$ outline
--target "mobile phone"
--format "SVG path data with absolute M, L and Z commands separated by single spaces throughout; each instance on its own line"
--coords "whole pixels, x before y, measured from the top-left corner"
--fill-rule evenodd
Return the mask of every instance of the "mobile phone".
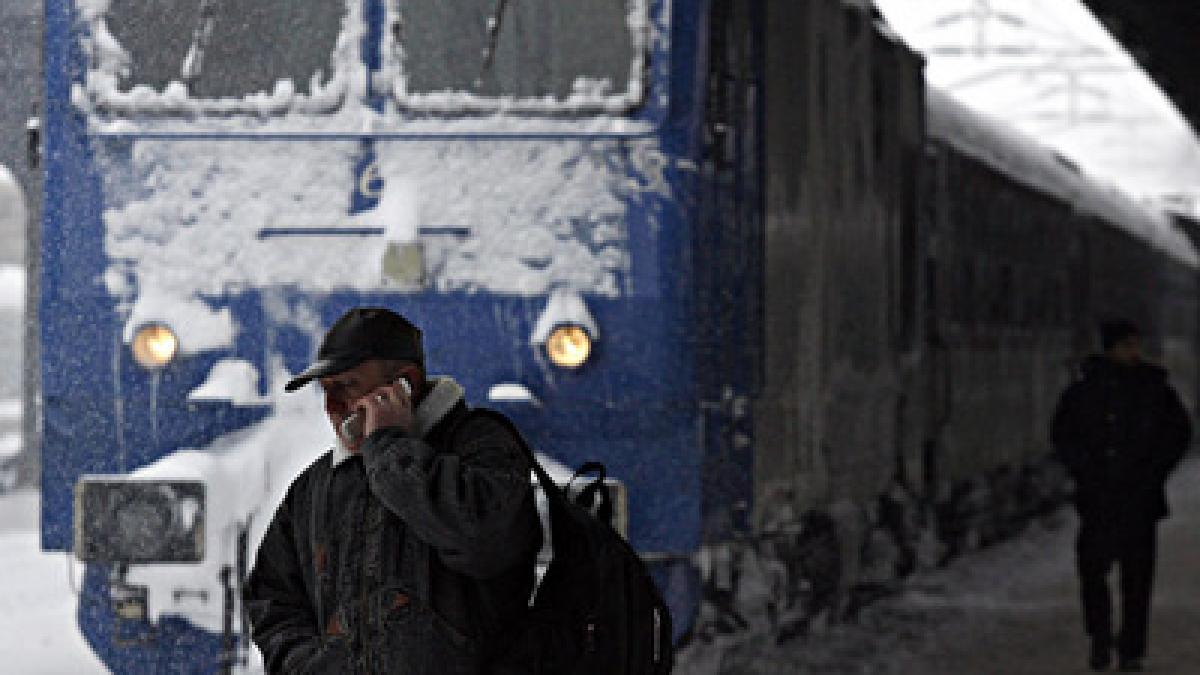
M 351 442 L 357 442 L 362 438 L 365 422 L 365 413 L 361 408 L 343 420 L 340 426 L 343 438 Z M 411 397 L 412 393 L 411 385 L 406 378 L 402 376 L 396 381 L 402 388 L 407 396 Z

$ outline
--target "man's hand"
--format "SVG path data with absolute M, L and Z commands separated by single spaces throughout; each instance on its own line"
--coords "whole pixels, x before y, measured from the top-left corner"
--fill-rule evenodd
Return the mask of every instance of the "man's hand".
M 402 377 L 395 383 L 377 388 L 356 402 L 353 408 L 363 410 L 365 415 L 363 431 L 363 438 L 369 436 L 377 429 L 388 427 L 398 427 L 407 432 L 411 429 L 413 418 L 412 402 L 407 381 Z

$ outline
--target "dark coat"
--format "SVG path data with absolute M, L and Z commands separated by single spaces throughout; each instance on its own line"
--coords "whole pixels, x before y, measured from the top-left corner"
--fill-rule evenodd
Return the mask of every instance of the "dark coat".
M 1169 514 L 1163 487 L 1167 477 L 1180 461 L 1190 441 L 1191 424 L 1178 396 L 1168 383 L 1166 370 L 1145 362 L 1125 367 L 1101 356 L 1092 356 L 1083 365 L 1081 378 L 1069 386 L 1060 399 L 1052 424 L 1052 439 L 1057 454 L 1076 483 L 1076 504 L 1081 518 L 1105 521 L 1114 525 L 1152 522 Z
M 530 597 L 541 532 L 531 489 L 529 455 L 507 429 L 485 417 L 469 417 L 460 398 L 421 439 L 408 437 L 398 429 L 379 429 L 365 441 L 361 453 L 336 464 L 329 452 L 311 465 L 292 483 L 264 538 L 244 594 L 253 634 L 270 673 L 377 673 L 459 675 L 482 673 L 504 643 L 503 630 L 519 622 Z

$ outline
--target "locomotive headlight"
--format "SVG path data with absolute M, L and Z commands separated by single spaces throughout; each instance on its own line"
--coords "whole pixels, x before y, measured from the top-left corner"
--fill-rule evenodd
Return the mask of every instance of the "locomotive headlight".
M 75 487 L 75 554 L 80 560 L 128 563 L 200 562 L 204 555 L 204 485 L 198 481 L 173 480 L 169 481 L 95 477 L 84 477 Z
M 560 325 L 551 332 L 545 343 L 545 348 L 550 359 L 557 366 L 567 368 L 576 368 L 583 364 L 590 355 L 592 347 L 591 337 L 583 327 L 576 325 Z
M 178 339 L 172 330 L 165 325 L 153 324 L 139 328 L 133 338 L 131 346 L 135 358 L 139 364 L 148 369 L 156 369 L 165 366 L 174 356 L 178 348 Z

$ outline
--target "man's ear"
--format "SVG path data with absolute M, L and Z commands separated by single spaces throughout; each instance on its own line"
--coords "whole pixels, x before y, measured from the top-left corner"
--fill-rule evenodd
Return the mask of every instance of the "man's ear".
M 408 382 L 414 393 L 419 392 L 424 386 L 426 380 L 424 370 L 419 364 L 413 363 L 408 363 L 401 366 L 399 376 L 403 376 Z

